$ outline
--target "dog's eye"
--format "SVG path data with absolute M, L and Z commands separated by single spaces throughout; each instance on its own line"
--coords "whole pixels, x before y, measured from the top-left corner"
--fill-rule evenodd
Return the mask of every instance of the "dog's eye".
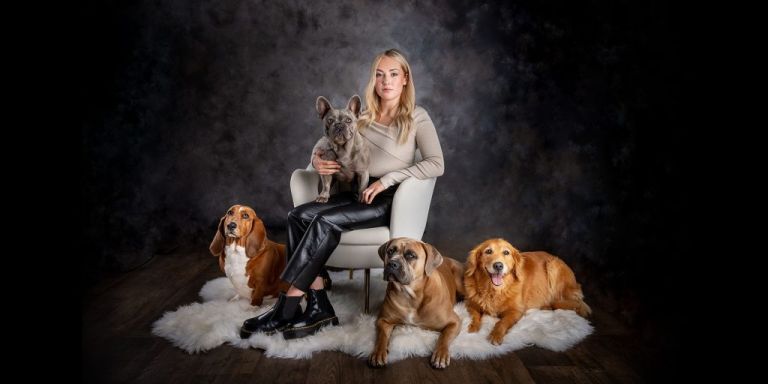
M 407 260 L 411 260 L 416 258 L 415 254 L 413 252 L 409 251 L 405 253 L 405 257 Z
M 510 253 L 508 250 L 504 250 L 503 253 L 506 257 L 507 256 L 511 254 Z
M 486 249 L 485 252 L 487 254 L 491 254 L 493 252 L 492 249 L 488 248 L 490 249 Z
M 328 120 L 327 118 L 327 123 L 330 124 L 334 123 L 333 122 L 333 118 L 329 118 Z
M 234 211 L 232 210 L 230 210 L 226 213 L 230 216 L 232 216 L 234 213 Z
M 346 118 L 346 123 L 351 123 L 352 119 L 351 121 L 351 118 Z
M 242 216 L 243 219 L 249 219 L 249 215 L 248 213 L 244 213 Z
M 387 251 L 388 256 L 389 255 L 392 255 L 395 251 L 397 249 L 393 248 L 389 248 Z

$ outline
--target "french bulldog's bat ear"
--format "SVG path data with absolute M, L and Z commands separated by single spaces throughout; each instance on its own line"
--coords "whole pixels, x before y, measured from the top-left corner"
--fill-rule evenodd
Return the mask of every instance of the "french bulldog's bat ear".
M 386 250 L 388 247 L 391 241 L 391 240 L 386 242 L 379 247 L 378 252 L 379 255 L 383 262 L 385 260 L 385 256 Z
M 357 95 L 353 95 L 350 99 L 347 106 L 347 109 L 353 112 L 353 114 L 357 117 L 359 117 L 361 109 L 361 100 L 359 96 Z
M 327 99 L 322 96 L 319 96 L 316 101 L 316 109 L 318 113 L 319 119 L 323 119 L 328 112 L 332 109 L 332 107 L 330 103 Z

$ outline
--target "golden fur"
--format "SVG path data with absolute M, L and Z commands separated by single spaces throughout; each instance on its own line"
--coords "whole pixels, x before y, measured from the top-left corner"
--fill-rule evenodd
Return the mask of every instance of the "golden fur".
M 592 309 L 584 302 L 581 287 L 576 281 L 573 271 L 559 258 L 546 252 L 520 252 L 504 239 L 497 238 L 487 240 L 475 247 L 469 254 L 466 264 L 465 276 L 466 304 L 472 320 L 468 332 L 478 332 L 483 314 L 500 317 L 489 336 L 489 341 L 498 346 L 508 331 L 523 315 L 527 309 L 566 309 L 573 310 L 583 317 L 588 317 Z
M 219 258 L 219 264 L 222 271 L 226 272 L 224 266 L 226 257 L 225 246 L 229 246 L 234 242 L 245 249 L 248 260 L 245 267 L 248 287 L 252 288 L 251 295 L 251 305 L 257 306 L 261 305 L 265 296 L 277 296 L 281 290 L 287 290 L 287 284 L 279 278 L 286 265 L 286 246 L 267 239 L 265 226 L 252 208 L 240 205 L 233 205 L 220 220 L 215 236 L 209 248 L 211 253 Z M 224 231 L 230 223 L 235 223 L 236 227 L 231 231 Z

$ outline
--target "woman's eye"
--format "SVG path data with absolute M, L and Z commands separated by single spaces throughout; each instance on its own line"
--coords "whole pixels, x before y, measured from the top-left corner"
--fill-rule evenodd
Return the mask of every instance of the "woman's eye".
M 485 252 L 486 254 L 490 254 L 492 253 L 492 249 L 486 249 Z

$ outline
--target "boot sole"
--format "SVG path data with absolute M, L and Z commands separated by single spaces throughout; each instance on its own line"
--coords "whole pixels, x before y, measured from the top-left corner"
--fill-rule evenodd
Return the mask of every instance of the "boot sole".
M 287 329 L 282 331 L 284 339 L 289 340 L 293 339 L 306 337 L 314 334 L 324 327 L 328 326 L 330 323 L 334 326 L 340 325 L 339 324 L 338 318 L 334 316 L 333 318 L 325 319 L 311 325 L 306 326 L 297 328 L 293 328 Z
M 252 332 L 246 330 L 241 327 L 240 332 L 240 338 L 242 339 L 246 339 L 250 338 L 251 335 L 255 333 L 262 333 L 268 336 L 270 336 L 278 332 L 282 332 L 288 326 L 284 326 L 284 327 L 269 331 L 262 331 L 264 332 L 256 331 Z

